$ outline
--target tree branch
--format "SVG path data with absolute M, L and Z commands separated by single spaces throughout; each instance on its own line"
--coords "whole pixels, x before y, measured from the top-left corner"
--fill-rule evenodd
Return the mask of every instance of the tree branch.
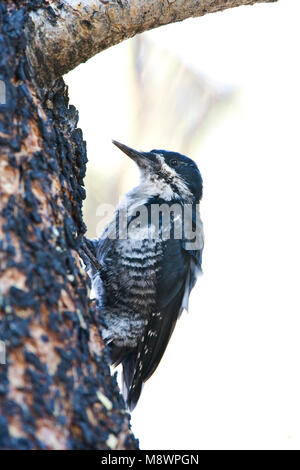
M 39 84 L 49 85 L 52 81 L 66 73 L 87 60 L 99 52 L 139 33 L 167 24 L 180 21 L 190 17 L 195 17 L 237 6 L 265 2 L 273 2 L 278 0 L 116 0 L 49 0 L 49 5 L 31 13 L 28 21 L 26 30 L 28 37 L 27 55 L 30 64 L 34 71 Z

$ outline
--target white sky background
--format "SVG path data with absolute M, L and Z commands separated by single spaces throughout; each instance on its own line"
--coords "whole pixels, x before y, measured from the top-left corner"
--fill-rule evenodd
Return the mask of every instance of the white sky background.
M 189 314 L 183 314 L 159 367 L 144 388 L 138 407 L 132 414 L 132 427 L 143 449 L 300 449 L 300 298 L 299 294 L 300 248 L 300 137 L 299 114 L 300 110 L 299 29 L 300 0 L 281 0 L 276 4 L 243 7 L 172 25 L 147 33 L 147 37 L 167 48 L 220 86 L 237 87 L 238 92 L 231 109 L 210 126 L 199 155 L 189 155 L 198 161 L 205 187 L 202 212 L 205 230 L 204 274 L 192 293 Z M 88 144 L 88 156 L 94 162 L 98 161 L 104 172 L 112 173 L 123 157 L 117 149 L 112 149 L 111 137 L 135 146 L 130 140 L 129 101 L 121 82 L 126 81 L 128 41 L 104 52 L 67 75 L 71 101 L 79 109 L 81 126 Z

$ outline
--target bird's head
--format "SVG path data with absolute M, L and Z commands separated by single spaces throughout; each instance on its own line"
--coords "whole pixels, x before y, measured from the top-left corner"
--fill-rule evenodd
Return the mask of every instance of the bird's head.
M 196 163 L 191 159 L 179 153 L 170 151 L 160 150 L 153 150 L 149 152 L 140 152 L 116 141 L 112 142 L 134 161 L 140 169 L 142 178 L 142 182 L 152 185 L 153 189 L 157 191 L 157 195 L 167 200 L 178 199 L 182 199 L 187 202 L 198 202 L 202 197 L 202 189 L 203 187 L 202 178 Z

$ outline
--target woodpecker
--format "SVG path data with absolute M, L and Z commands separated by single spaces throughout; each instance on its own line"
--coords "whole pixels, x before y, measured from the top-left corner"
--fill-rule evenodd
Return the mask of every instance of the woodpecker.
M 129 410 L 134 409 L 140 396 L 143 384 L 150 378 L 160 362 L 181 312 L 188 309 L 188 300 L 191 291 L 201 270 L 203 243 L 203 233 L 199 210 L 199 203 L 202 197 L 202 178 L 196 163 L 180 153 L 162 150 L 153 150 L 149 152 L 140 152 L 116 141 L 112 142 L 135 162 L 139 169 L 141 177 L 139 185 L 126 194 L 117 209 L 114 217 L 99 239 L 89 240 L 88 246 L 97 262 L 89 264 L 89 272 L 98 302 L 105 321 L 105 326 L 102 335 L 110 350 L 111 363 L 115 366 L 122 364 L 123 390 L 124 397 Z

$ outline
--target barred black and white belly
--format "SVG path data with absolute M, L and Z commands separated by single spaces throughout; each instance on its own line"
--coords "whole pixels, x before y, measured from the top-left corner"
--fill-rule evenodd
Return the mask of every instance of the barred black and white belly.
M 142 337 L 151 314 L 156 311 L 157 293 L 157 279 L 163 254 L 162 242 L 149 239 L 138 240 L 130 239 L 118 240 L 114 243 L 114 251 L 112 256 L 107 256 L 105 262 L 105 268 L 107 275 L 105 281 L 105 299 L 103 307 L 107 328 L 103 335 L 105 339 L 119 346 L 135 346 Z

